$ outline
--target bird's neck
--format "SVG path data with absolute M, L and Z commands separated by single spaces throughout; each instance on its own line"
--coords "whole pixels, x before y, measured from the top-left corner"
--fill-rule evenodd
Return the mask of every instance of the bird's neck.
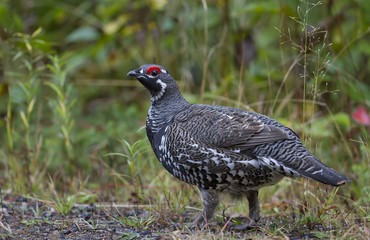
M 148 112 L 147 121 L 147 131 L 149 130 L 153 135 L 164 127 L 166 127 L 177 113 L 191 106 L 191 104 L 185 100 L 178 89 L 173 89 L 175 90 L 166 91 L 166 93 L 158 99 L 153 99 L 153 95 L 151 99 L 151 104 Z

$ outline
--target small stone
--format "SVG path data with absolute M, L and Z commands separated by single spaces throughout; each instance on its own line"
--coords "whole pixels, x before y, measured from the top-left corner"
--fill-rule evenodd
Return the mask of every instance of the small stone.
M 83 212 L 85 213 L 81 214 L 81 218 L 82 218 L 87 221 L 87 220 L 91 219 L 92 214 L 87 212 Z
M 6 214 L 4 214 L 3 217 L 7 222 L 11 222 L 13 219 L 10 215 Z
M 49 235 L 49 239 L 59 239 L 60 237 L 60 235 L 58 231 L 56 230 L 54 231 Z
M 27 202 L 28 199 L 24 197 L 18 197 L 14 200 L 16 200 L 16 202 Z
M 145 236 L 145 235 L 149 235 L 153 232 L 146 230 L 144 231 L 143 231 L 139 234 Z

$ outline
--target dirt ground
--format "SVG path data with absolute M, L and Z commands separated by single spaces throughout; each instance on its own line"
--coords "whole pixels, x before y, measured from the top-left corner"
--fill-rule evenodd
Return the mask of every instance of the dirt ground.
M 293 240 L 298 239 L 320 239 L 320 232 L 331 231 L 346 231 L 343 229 L 324 229 L 322 225 L 301 226 L 297 229 L 287 231 L 281 228 L 281 223 L 278 217 L 263 217 L 259 223 L 260 226 L 254 229 L 242 230 L 237 230 L 233 224 L 227 224 L 220 222 L 209 228 L 195 231 L 183 227 L 183 223 L 176 222 L 176 216 L 167 217 L 162 213 L 157 213 L 165 216 L 159 216 L 144 209 L 139 207 L 125 207 L 113 205 L 101 207 L 103 205 L 82 205 L 74 206 L 68 214 L 62 214 L 54 209 L 51 203 L 38 201 L 21 197 L 3 200 L 0 204 L 0 239 L 82 239 L 86 240 L 91 239 L 201 239 L 214 239 L 214 235 L 218 239 L 289 239 Z M 186 223 L 191 221 L 191 217 L 198 213 L 190 209 L 183 211 L 181 219 Z M 247 219 L 239 219 L 243 221 Z

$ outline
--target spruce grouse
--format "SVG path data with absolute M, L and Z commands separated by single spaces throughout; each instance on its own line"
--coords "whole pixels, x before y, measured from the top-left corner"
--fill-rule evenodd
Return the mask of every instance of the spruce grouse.
M 226 193 L 237 197 L 246 196 L 249 202 L 249 220 L 246 226 L 250 226 L 258 222 L 260 209 L 258 199 L 258 188 L 275 184 L 285 177 L 305 177 L 334 186 L 338 186 L 350 181 L 350 179 L 338 173 L 321 162 L 306 149 L 298 137 L 292 130 L 267 116 L 230 107 L 195 104 L 191 104 L 184 99 L 171 75 L 162 65 L 146 64 L 128 73 L 128 76 L 136 77 L 142 85 L 149 90 L 151 97 L 151 103 L 148 113 L 146 124 L 147 136 L 158 159 L 167 170 L 178 179 L 198 187 L 202 195 L 204 203 L 204 209 L 201 215 L 194 221 L 193 226 L 203 226 L 212 218 L 219 202 L 219 193 Z

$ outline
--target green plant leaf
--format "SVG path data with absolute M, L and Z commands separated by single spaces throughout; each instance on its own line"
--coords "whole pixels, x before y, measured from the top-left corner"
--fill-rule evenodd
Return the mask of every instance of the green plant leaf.
M 100 35 L 96 29 L 91 27 L 85 26 L 86 27 L 81 27 L 75 30 L 66 37 L 66 42 L 70 42 L 87 41 L 94 41 L 98 39 Z

